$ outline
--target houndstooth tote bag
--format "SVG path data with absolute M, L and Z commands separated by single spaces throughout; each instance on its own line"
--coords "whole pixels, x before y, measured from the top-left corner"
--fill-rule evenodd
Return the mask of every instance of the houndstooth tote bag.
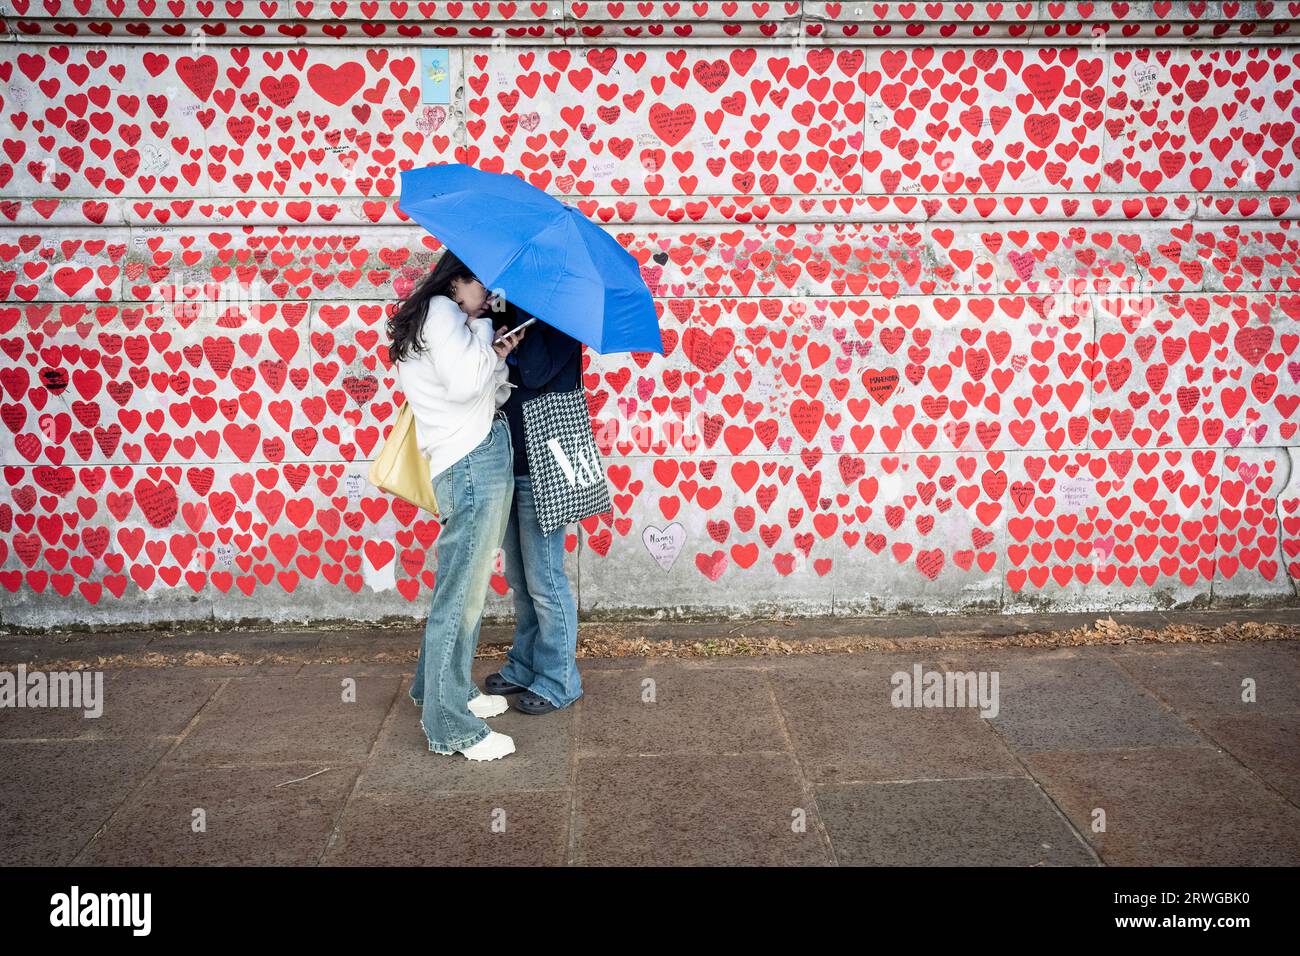
M 570 522 L 611 511 L 612 507 L 605 469 L 596 445 L 584 388 L 581 384 L 576 389 L 545 393 L 522 404 L 528 462 L 539 525 L 544 535 Z

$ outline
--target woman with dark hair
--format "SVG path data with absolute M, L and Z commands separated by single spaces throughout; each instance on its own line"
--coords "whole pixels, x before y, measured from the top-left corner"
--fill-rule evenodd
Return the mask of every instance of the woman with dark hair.
M 467 266 L 448 249 L 431 272 L 402 302 L 387 322 L 390 358 L 395 364 L 403 391 L 414 412 L 418 448 L 429 458 L 431 479 L 439 510 L 440 531 L 436 540 L 437 578 L 410 695 L 420 712 L 429 751 L 445 754 L 461 753 L 471 760 L 492 760 L 514 752 L 513 738 L 492 730 L 484 721 L 509 709 L 505 696 L 481 694 L 470 678 L 494 557 L 504 537 L 513 495 L 513 443 L 503 404 L 511 391 L 505 360 L 528 330 L 494 341 L 492 320 L 486 313 L 501 306 Z

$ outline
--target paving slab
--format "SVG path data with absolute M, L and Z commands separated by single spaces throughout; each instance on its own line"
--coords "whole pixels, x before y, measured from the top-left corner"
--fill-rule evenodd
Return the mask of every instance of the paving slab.
M 148 641 L 146 651 L 155 653 L 180 654 L 196 651 L 216 653 L 237 648 L 243 653 L 251 655 L 269 653 L 309 653 L 321 642 L 321 633 L 313 631 L 269 631 L 214 631 L 171 633 L 163 633 L 154 636 Z
M 567 793 L 423 794 L 416 792 L 388 793 L 370 792 L 354 796 L 339 822 L 339 828 L 322 861 L 322 865 L 401 866 L 557 866 L 566 863 L 571 798 Z
M 160 666 L 154 665 L 133 666 L 131 658 L 121 661 L 121 669 L 125 672 L 138 673 L 148 679 L 148 675 L 164 672 L 171 672 L 177 675 L 177 679 L 199 679 L 208 678 L 220 680 L 261 679 L 278 676 L 292 677 L 298 674 L 304 665 L 300 663 L 286 664 L 203 664 L 183 663 Z
M 1214 716 L 1194 718 L 1198 727 L 1210 738 L 1213 744 L 1222 749 L 1260 778 L 1267 785 L 1294 804 L 1300 807 L 1300 714 L 1294 713 L 1271 716 L 1260 713 L 1237 716 Z
M 1031 754 L 1025 758 L 1031 773 L 1109 866 L 1294 866 L 1300 863 L 1300 811 L 1253 778 L 1230 755 L 1212 748 L 1162 748 L 1129 751 Z M 1104 811 L 1105 832 L 1093 832 L 1098 809 Z
M 121 636 L 89 633 L 54 637 L 41 634 L 12 634 L 0 635 L 0 668 L 11 669 L 19 663 L 32 664 L 36 662 L 61 658 L 93 661 L 99 657 L 142 653 L 152 636 L 147 633 Z
M 1300 713 L 1300 642 L 1290 641 L 1271 642 L 1132 647 L 1115 656 L 1114 661 L 1144 687 L 1182 713 L 1198 717 L 1213 715 L 1236 716 L 1250 713 L 1276 715 Z M 1243 695 L 1247 680 L 1253 683 L 1254 702 L 1243 701 Z
M 348 677 L 385 677 L 405 681 L 404 686 L 408 686 L 413 673 L 413 663 L 397 662 L 380 662 L 359 661 L 352 663 L 303 663 L 300 673 L 304 676 L 319 677 L 332 677 L 337 680 Z
M 78 859 L 77 864 L 100 865 L 196 866 L 201 865 L 284 866 L 315 865 L 324 851 L 335 821 L 352 787 L 358 770 L 351 765 L 327 769 L 320 764 L 307 762 L 255 767 L 189 767 L 165 764 L 118 811 Z
M 908 780 L 1023 775 L 1021 766 L 977 710 L 893 707 L 891 676 L 900 671 L 911 675 L 913 665 L 921 665 L 922 672 L 941 669 L 936 661 L 919 660 L 913 655 L 889 655 L 876 660 L 862 655 L 817 655 L 784 661 L 768 673 L 795 752 L 809 780 L 821 782 Z
M 761 618 L 685 621 L 680 620 L 612 622 L 591 621 L 592 630 L 624 630 L 630 636 L 651 642 L 666 641 L 717 641 L 727 639 L 776 640 L 822 638 L 869 635 L 885 638 L 903 639 L 917 637 L 936 636 L 939 632 L 935 618 L 924 615 L 812 615 L 795 618 Z M 578 636 L 584 636 L 582 624 Z
M 365 760 L 374 743 L 382 724 L 399 691 L 399 677 L 357 677 L 355 702 L 344 702 L 342 680 L 334 676 L 277 676 L 229 680 L 205 707 L 175 751 L 167 756 L 170 763 L 244 765 L 306 761 L 333 762 Z
M 579 657 L 576 662 L 581 675 L 585 676 L 586 670 L 626 670 L 644 667 L 647 661 L 653 659 L 646 656 L 635 656 L 605 657 Z M 504 663 L 504 659 L 499 659 L 494 662 L 494 670 L 499 670 Z
M 784 751 L 788 748 L 767 679 L 761 671 L 747 668 L 713 669 L 687 665 L 677 660 L 659 659 L 635 670 L 595 671 L 584 675 L 579 744 L 582 755 L 723 754 Z
M 1023 777 L 817 786 L 817 803 L 840 865 L 878 866 L 1096 866 L 1096 858 L 1034 781 Z
M 117 740 L 94 739 L 35 742 L 0 741 L 0 842 L 5 866 L 69 865 L 120 803 L 144 780 L 173 742 L 155 738 L 137 737 Z
M 831 862 L 810 795 L 802 787 L 796 766 L 789 756 L 747 754 L 634 757 L 580 756 L 576 782 L 575 863 L 591 865 L 825 865 Z M 795 827 L 798 820 L 804 821 L 802 830 Z
M 218 665 L 181 663 L 165 666 L 173 666 L 188 673 L 198 673 L 207 672 L 235 680 L 244 679 L 263 679 L 271 677 L 294 677 L 299 673 L 304 665 L 300 662 L 280 664 L 260 663 L 254 661 L 246 664 L 232 664 Z M 131 667 L 129 662 L 123 662 L 123 668 L 137 670 L 145 673 L 159 668 L 155 666 Z
M 331 632 L 322 635 L 315 649 L 322 656 L 333 656 L 353 654 L 370 656 L 377 653 L 417 655 L 423 634 L 422 630 L 389 630 L 354 632 Z
M 671 655 L 580 659 L 579 664 L 584 667 L 590 666 L 594 669 L 623 671 L 642 670 L 652 667 L 675 666 L 689 670 L 706 669 L 710 671 L 727 670 L 764 670 L 775 660 L 786 659 L 770 655 L 748 654 L 720 654 L 713 656 L 675 656 Z
M 1038 652 L 1007 649 L 996 652 L 951 653 L 944 656 L 944 667 L 953 672 L 998 671 L 999 712 L 988 721 L 1015 754 L 1048 751 L 1106 750 L 1137 747 L 1198 745 L 1201 738 L 1172 711 L 1113 662 L 1111 649 L 1085 647 Z
M 101 671 L 102 689 L 101 712 L 99 716 L 87 716 L 86 708 L 52 707 L 3 708 L 0 712 L 0 739 L 36 739 L 69 738 L 92 739 L 138 736 L 174 737 L 180 734 L 206 702 L 221 685 L 221 680 L 179 674 L 173 669 L 150 669 L 146 671 L 132 670 Z

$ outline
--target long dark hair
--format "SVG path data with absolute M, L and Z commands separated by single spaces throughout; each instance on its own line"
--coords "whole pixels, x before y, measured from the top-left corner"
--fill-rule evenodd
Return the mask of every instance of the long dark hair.
M 395 363 L 405 360 L 412 351 L 420 352 L 420 335 L 429 299 L 440 294 L 451 298 L 451 283 L 454 279 L 473 280 L 478 278 L 469 267 L 449 249 L 445 249 L 432 270 L 402 300 L 387 321 L 386 328 L 389 339 L 388 347 L 390 362 Z M 513 303 L 503 300 L 499 308 L 487 312 L 497 330 L 505 327 L 512 328 L 520 323 L 520 317 Z

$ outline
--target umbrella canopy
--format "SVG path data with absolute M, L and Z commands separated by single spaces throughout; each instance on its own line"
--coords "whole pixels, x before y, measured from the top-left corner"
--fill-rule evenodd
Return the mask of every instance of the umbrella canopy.
M 641 351 L 664 353 L 652 296 L 641 275 L 639 264 L 616 240 L 574 206 L 562 202 L 512 174 L 491 173 L 456 163 L 402 170 L 399 209 L 453 251 L 489 289 L 501 289 L 508 300 L 601 353 Z

